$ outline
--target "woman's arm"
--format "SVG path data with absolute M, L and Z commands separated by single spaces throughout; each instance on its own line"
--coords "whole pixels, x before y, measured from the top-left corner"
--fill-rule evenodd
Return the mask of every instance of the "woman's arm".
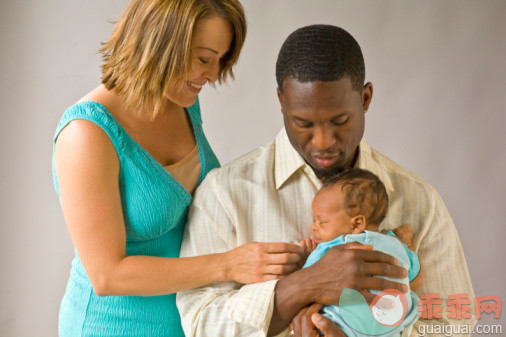
M 106 133 L 98 126 L 91 122 L 83 120 L 77 120 L 70 123 L 61 131 L 55 146 L 55 168 L 58 179 L 61 204 L 68 230 L 94 290 L 99 296 L 118 295 L 129 295 L 150 296 L 166 294 L 197 287 L 213 282 L 234 280 L 243 283 L 250 283 L 274 279 L 295 270 L 301 248 L 294 244 L 280 243 L 250 243 L 225 253 L 186 258 L 169 258 L 145 256 L 126 256 L 126 235 L 121 201 L 118 184 L 119 162 L 116 152 Z

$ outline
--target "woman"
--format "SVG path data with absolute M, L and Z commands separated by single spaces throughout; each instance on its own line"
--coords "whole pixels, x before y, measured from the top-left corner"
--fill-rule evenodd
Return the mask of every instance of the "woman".
M 205 84 L 223 80 L 232 75 L 232 67 L 237 61 L 245 36 L 246 28 L 243 10 L 237 0 L 132 0 L 116 24 L 112 37 L 103 46 L 102 85 L 91 91 L 65 112 L 55 134 L 53 170 L 56 189 L 59 195 L 66 223 L 76 251 L 66 292 L 61 305 L 59 323 L 60 336 L 183 336 L 175 301 L 175 292 L 217 281 L 233 281 L 248 283 L 273 279 L 294 270 L 298 257 L 298 246 L 284 243 L 261 244 L 251 243 L 228 252 L 192 258 L 178 258 L 187 213 L 193 192 L 208 172 L 219 164 L 204 135 L 197 96 Z

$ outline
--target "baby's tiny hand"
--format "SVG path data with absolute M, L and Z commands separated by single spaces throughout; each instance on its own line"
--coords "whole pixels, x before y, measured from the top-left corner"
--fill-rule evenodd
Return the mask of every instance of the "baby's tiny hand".
M 318 242 L 311 237 L 308 237 L 301 241 L 300 242 L 299 244 L 304 250 L 309 252 L 310 253 L 317 247 L 318 243 Z
M 393 230 L 394 233 L 401 241 L 402 242 L 406 244 L 410 250 L 413 250 L 413 232 L 410 226 L 408 225 L 403 225 Z
M 299 268 L 302 268 L 311 252 L 316 248 L 318 244 L 315 240 L 310 237 L 309 237 L 299 242 L 299 244 L 304 251 L 302 255 L 301 256 L 301 260 L 298 262 Z

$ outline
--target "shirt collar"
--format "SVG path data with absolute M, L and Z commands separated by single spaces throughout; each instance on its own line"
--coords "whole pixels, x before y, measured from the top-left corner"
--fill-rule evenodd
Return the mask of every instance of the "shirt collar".
M 393 192 L 394 190 L 390 177 L 387 171 L 381 163 L 374 158 L 374 154 L 370 146 L 363 137 L 359 145 L 359 154 L 356 162 L 355 167 L 368 170 L 378 176 L 385 186 L 387 192 Z
M 299 153 L 294 149 L 289 140 L 284 126 L 275 139 L 275 184 L 277 190 L 291 177 L 300 170 L 306 174 L 318 190 L 321 186 L 321 183 L 310 166 L 306 163 Z M 393 187 L 389 176 L 379 163 L 373 159 L 371 148 L 363 137 L 359 145 L 359 155 L 355 167 L 369 170 L 378 176 L 384 184 L 388 192 L 393 191 Z
M 298 152 L 294 149 L 289 140 L 284 126 L 275 139 L 275 185 L 277 190 L 291 177 L 300 170 L 306 174 L 311 180 L 317 189 L 321 186 L 321 183 L 314 173 L 310 166 L 303 159 Z

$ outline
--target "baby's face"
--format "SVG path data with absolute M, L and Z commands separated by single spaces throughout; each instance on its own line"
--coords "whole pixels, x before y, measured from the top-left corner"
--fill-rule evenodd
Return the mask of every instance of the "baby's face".
M 332 240 L 343 234 L 351 234 L 353 230 L 352 218 L 346 214 L 344 206 L 344 197 L 340 185 L 336 185 L 320 191 L 314 198 L 312 203 L 313 217 L 314 221 L 311 227 L 311 234 L 314 239 L 319 242 L 324 242 Z

